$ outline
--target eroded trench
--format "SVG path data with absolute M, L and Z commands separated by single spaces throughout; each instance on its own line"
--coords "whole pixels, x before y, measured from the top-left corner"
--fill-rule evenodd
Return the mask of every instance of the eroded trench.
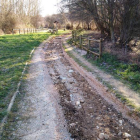
M 125 139 L 130 140 L 140 140 L 140 130 L 130 123 L 130 121 L 124 118 L 121 113 L 116 111 L 112 105 L 110 104 L 99 95 L 96 90 L 91 87 L 85 79 L 81 76 L 79 72 L 75 70 L 64 56 L 61 46 L 61 41 L 58 37 L 50 41 L 44 48 L 46 55 L 46 63 L 51 77 L 60 95 L 60 103 L 63 109 L 64 114 L 67 122 L 67 126 L 72 138 L 76 140 L 99 140 L 103 139 L 116 140 L 121 140 Z

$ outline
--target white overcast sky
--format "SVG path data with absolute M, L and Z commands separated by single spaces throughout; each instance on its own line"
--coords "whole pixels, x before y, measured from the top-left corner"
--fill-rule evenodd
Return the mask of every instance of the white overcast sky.
M 62 0 L 40 0 L 41 6 L 41 14 L 43 17 L 47 15 L 51 15 L 57 13 L 58 11 L 58 9 L 56 5 L 58 5 L 56 4 Z

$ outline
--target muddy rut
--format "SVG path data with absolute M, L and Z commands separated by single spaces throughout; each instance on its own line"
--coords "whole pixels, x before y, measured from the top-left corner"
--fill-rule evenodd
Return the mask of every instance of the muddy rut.
M 44 47 L 47 67 L 50 75 L 56 88 L 60 95 L 60 103 L 63 109 L 63 112 L 65 116 L 66 121 L 68 125 L 68 129 L 71 134 L 71 137 L 77 140 L 99 140 L 103 139 L 116 140 L 121 140 L 125 139 L 130 140 L 140 140 L 140 130 L 135 127 L 130 121 L 124 118 L 121 113 L 116 111 L 113 106 L 106 101 L 98 94 L 96 90 L 91 87 L 85 79 L 81 76 L 79 72 L 75 70 L 64 56 L 61 46 L 61 41 L 60 37 L 50 41 L 47 47 Z

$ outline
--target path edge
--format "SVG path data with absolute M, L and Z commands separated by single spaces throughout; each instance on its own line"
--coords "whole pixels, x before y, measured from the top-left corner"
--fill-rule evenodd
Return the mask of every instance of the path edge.
M 5 116 L 3 118 L 0 124 L 0 140 L 2 137 L 3 129 L 6 123 L 7 123 L 7 119 L 9 114 L 10 113 L 13 106 L 15 100 L 18 93 L 21 93 L 19 91 L 20 85 L 21 87 L 21 83 L 23 79 L 23 77 L 24 75 L 28 65 L 29 65 L 29 62 L 27 61 L 22 72 L 22 74 L 20 78 L 20 81 L 18 82 L 16 91 L 13 95 L 11 99 L 7 109 L 6 112 L 7 112 Z M 50 36 L 50 37 L 42 42 L 39 46 L 42 46 L 51 39 L 54 37 L 52 36 Z M 34 52 L 37 47 L 34 47 L 32 51 L 30 52 L 29 59 L 31 59 Z

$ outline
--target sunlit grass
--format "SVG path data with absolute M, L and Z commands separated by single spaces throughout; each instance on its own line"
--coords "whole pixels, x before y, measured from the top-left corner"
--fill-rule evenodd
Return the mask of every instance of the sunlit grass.
M 52 34 L 43 32 L 44 33 L 39 33 L 20 35 L 4 35 L 0 36 L 0 121 L 6 113 L 6 110 L 12 96 L 15 91 L 16 91 L 17 85 L 19 81 L 22 74 L 22 72 L 26 63 L 30 58 L 29 56 L 34 47 L 36 47 L 44 40 L 48 38 L 48 37 Z M 69 31 L 64 31 L 60 30 L 57 35 L 59 35 L 66 33 L 69 33 Z M 52 35 L 55 36 L 57 36 L 56 35 Z

